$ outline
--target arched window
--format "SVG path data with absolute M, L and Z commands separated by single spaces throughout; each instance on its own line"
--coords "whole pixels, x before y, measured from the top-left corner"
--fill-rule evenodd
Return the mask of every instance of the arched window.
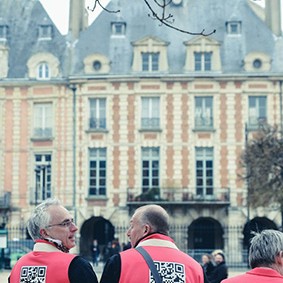
M 42 62 L 38 65 L 37 72 L 37 79 L 49 79 L 50 77 L 50 71 L 49 66 L 46 62 Z

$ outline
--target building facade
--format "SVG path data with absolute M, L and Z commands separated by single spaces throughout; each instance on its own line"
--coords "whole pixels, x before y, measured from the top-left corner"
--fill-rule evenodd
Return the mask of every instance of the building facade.
M 114 228 L 127 222 L 134 209 L 145 203 L 159 203 L 167 209 L 177 225 L 184 225 L 189 228 L 181 241 L 186 242 L 185 249 L 232 249 L 223 227 L 236 224 L 244 226 L 250 223 L 262 227 L 279 228 L 281 221 L 280 211 L 276 204 L 270 208 L 250 209 L 247 199 L 247 187 L 240 175 L 244 172 L 240 162 L 247 138 L 252 138 L 261 121 L 282 126 L 282 79 L 283 63 L 279 0 L 267 1 L 265 9 L 248 0 L 191 0 L 173 1 L 166 9 L 175 17 L 174 26 L 193 32 L 217 30 L 214 34 L 207 36 L 183 33 L 162 25 L 148 16 L 149 11 L 144 1 L 112 0 L 106 9 L 115 13 L 103 11 L 90 26 L 86 25 L 86 13 L 83 1 L 70 1 L 70 22 L 68 36 L 61 35 L 38 0 L 16 1 L 16 6 L 8 1 L 0 0 L 0 146 L 1 158 L 0 169 L 1 215 L 6 227 L 24 222 L 34 206 L 50 196 L 56 196 L 73 212 L 80 229 L 82 242 L 90 242 L 97 237 L 102 245 L 114 237 L 122 237 Z M 234 250 L 240 250 L 248 246 L 248 237 L 244 229 Z M 81 243 L 81 252 L 86 247 Z M 94 233 L 92 227 L 99 227 Z

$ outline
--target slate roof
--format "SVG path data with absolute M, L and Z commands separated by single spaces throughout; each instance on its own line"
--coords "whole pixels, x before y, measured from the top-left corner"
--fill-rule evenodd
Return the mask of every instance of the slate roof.
M 120 5 L 121 13 L 117 14 L 110 14 L 104 11 L 100 15 L 87 30 L 82 33 L 76 46 L 76 60 L 73 72 L 76 74 L 83 74 L 83 59 L 88 55 L 95 53 L 100 53 L 111 59 L 111 74 L 131 74 L 131 68 L 133 49 L 131 43 L 149 35 L 155 36 L 165 41 L 169 41 L 168 52 L 168 61 L 170 68 L 169 73 L 176 74 L 182 74 L 185 60 L 185 47 L 183 43 L 195 37 L 196 36 L 181 33 L 160 24 L 159 22 L 148 17 L 149 11 L 143 0 L 112 0 L 106 8 L 113 11 Z M 221 47 L 222 73 L 243 73 L 242 62 L 245 56 L 250 52 L 256 51 L 263 52 L 273 57 L 275 38 L 272 33 L 263 21 L 255 14 L 246 0 L 183 0 L 183 6 L 171 5 L 170 12 L 175 18 L 174 26 L 193 32 L 201 32 L 204 28 L 207 33 L 216 28 L 216 33 L 210 36 L 219 42 Z M 123 38 L 111 37 L 111 22 L 119 20 L 120 16 L 127 24 L 126 36 Z M 239 36 L 230 36 L 226 34 L 226 21 L 236 20 L 242 22 L 242 34 Z
M 65 55 L 66 43 L 64 36 L 62 36 L 56 27 L 39 1 L 31 0 L 0 0 L 0 18 L 9 26 L 9 35 L 7 43 L 9 50 L 9 69 L 8 78 L 27 78 L 27 62 L 32 55 L 39 52 L 50 52 L 61 61 L 63 67 L 66 59 Z M 46 40 L 38 41 L 38 27 L 43 24 L 50 24 L 53 28 L 53 36 L 52 40 Z M 62 70 L 62 74 L 67 71 Z
M 183 43 L 197 36 L 182 33 L 162 25 L 148 16 L 150 12 L 143 0 L 112 0 L 106 8 L 113 11 L 121 8 L 121 13 L 109 13 L 104 10 L 89 27 L 81 33 L 78 40 L 73 43 L 74 49 L 73 64 L 70 75 L 75 76 L 85 76 L 83 62 L 86 56 L 94 54 L 101 54 L 107 57 L 111 63 L 110 75 L 132 75 L 133 47 L 132 43 L 148 36 L 155 37 L 165 42 L 169 42 L 167 49 L 169 69 L 169 74 L 175 75 L 182 74 L 186 55 L 186 47 Z M 267 26 L 254 12 L 247 0 L 184 0 L 181 6 L 171 4 L 169 12 L 175 17 L 173 25 L 179 28 L 193 32 L 199 32 L 205 29 L 206 33 L 216 29 L 216 33 L 210 36 L 220 44 L 220 50 L 223 74 L 244 74 L 243 65 L 243 60 L 249 52 L 263 52 L 272 58 L 272 72 L 283 72 L 282 56 L 282 50 L 283 45 L 282 37 L 276 38 Z M 7 43 L 9 50 L 9 70 L 8 77 L 14 79 L 27 78 L 27 62 L 32 55 L 39 52 L 49 52 L 59 59 L 61 77 L 68 76 L 68 64 L 69 56 L 68 49 L 70 36 L 62 36 L 38 0 L 0 0 L 0 23 L 9 25 L 9 37 Z M 38 26 L 47 23 L 53 25 L 53 36 L 52 40 L 37 41 Z M 116 21 L 126 21 L 126 37 L 111 37 L 111 23 Z M 235 36 L 227 35 L 226 30 L 226 21 L 242 21 L 242 35 Z

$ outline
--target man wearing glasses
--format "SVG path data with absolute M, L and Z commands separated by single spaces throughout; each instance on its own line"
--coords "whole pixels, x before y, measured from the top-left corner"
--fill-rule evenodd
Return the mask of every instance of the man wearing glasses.
M 69 250 L 75 246 L 75 235 L 78 229 L 74 222 L 72 217 L 69 211 L 61 205 L 60 201 L 56 199 L 47 199 L 36 207 L 27 224 L 28 231 L 30 235 L 35 242 L 33 251 L 21 257 L 12 269 L 9 279 L 9 283 L 28 282 L 61 283 L 98 283 L 97 278 L 89 262 L 79 256 L 73 254 L 69 254 Z

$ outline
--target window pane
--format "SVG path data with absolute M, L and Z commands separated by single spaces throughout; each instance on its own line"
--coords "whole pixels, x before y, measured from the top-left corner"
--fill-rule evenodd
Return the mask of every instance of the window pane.
M 142 100 L 142 112 L 141 123 L 141 127 L 147 129 L 156 129 L 160 127 L 160 109 L 159 111 L 160 105 L 160 101 L 159 97 L 143 97 Z
M 265 121 L 266 119 L 266 107 L 267 109 L 266 102 L 266 97 L 262 96 L 258 97 L 254 96 L 250 96 L 252 97 L 249 97 L 249 126 L 253 128 L 257 128 L 260 122 Z
M 159 53 L 152 53 L 152 71 L 158 71 L 159 69 Z
M 198 128 L 212 128 L 213 126 L 213 98 L 211 97 L 196 97 L 195 100 L 195 127 Z
M 53 117 L 52 110 L 52 104 L 50 103 L 37 103 L 35 104 L 34 105 L 34 134 L 33 132 L 34 137 L 39 138 L 51 138 L 52 136 L 52 115 Z
M 149 53 L 142 53 L 142 71 L 148 71 L 149 69 Z
M 204 66 L 204 70 L 206 71 L 210 71 L 211 69 L 211 52 L 205 52 L 204 55 L 204 62 L 205 62 Z
M 201 71 L 201 54 L 200 52 L 196 52 L 194 53 L 195 65 L 195 71 Z
M 159 185 L 159 148 L 143 148 L 142 151 L 142 191 L 145 192 L 150 188 L 157 187 L 158 189 Z
M 89 128 L 92 129 L 105 129 L 106 127 L 106 99 L 104 98 L 99 98 L 95 99 L 90 99 L 89 101 L 90 109 Z
M 52 190 L 52 184 L 51 186 L 52 178 L 52 174 L 51 176 L 52 171 L 51 162 L 52 158 L 51 154 L 36 154 L 35 156 L 34 181 L 34 202 L 37 204 L 41 202 L 49 197 L 51 197 L 52 193 L 51 188 Z
M 100 148 L 96 149 L 91 149 L 89 153 L 90 162 L 89 175 L 89 195 L 105 195 L 106 193 L 106 149 L 104 148 Z
M 211 148 L 196 148 L 196 194 L 198 195 L 209 194 L 209 195 L 213 194 L 213 149 Z

